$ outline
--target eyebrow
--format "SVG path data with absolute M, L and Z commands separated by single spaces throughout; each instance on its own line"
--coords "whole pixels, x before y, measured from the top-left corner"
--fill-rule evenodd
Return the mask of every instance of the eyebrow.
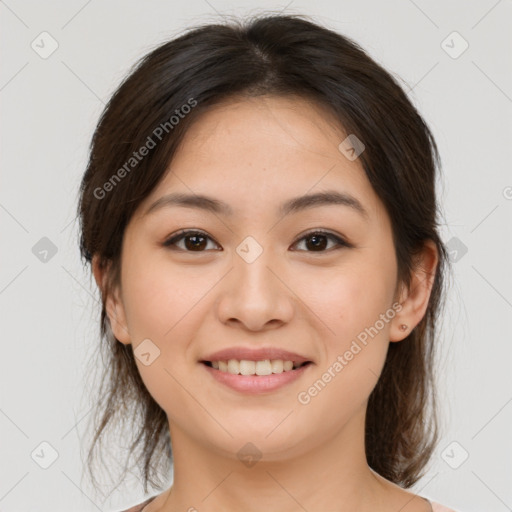
M 279 213 L 284 216 L 311 208 L 329 205 L 340 205 L 348 207 L 354 210 L 367 220 L 369 219 L 369 214 L 357 198 L 345 192 L 331 190 L 297 197 L 288 200 L 280 206 Z M 233 209 L 227 204 L 211 197 L 195 194 L 172 193 L 161 197 L 157 200 L 148 208 L 144 214 L 145 216 L 164 207 L 178 206 L 191 208 L 195 208 L 231 217 L 234 213 Z

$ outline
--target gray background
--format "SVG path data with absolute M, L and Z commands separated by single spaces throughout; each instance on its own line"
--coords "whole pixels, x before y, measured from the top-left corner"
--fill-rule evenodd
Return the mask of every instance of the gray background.
M 440 394 L 442 398 L 444 433 L 428 473 L 412 490 L 462 511 L 512 511 L 512 380 L 511 376 L 512 260 L 511 227 L 512 211 L 511 134 L 512 90 L 512 1 L 365 1 L 261 2 L 216 0 L 162 1 L 41 1 L 0 0 L 2 61 L 0 81 L 2 131 L 0 213 L 2 233 L 0 279 L 2 354 L 0 361 L 0 511 L 108 511 L 143 499 L 143 491 L 135 475 L 130 475 L 124 487 L 105 489 L 106 498 L 94 494 L 82 477 L 81 442 L 91 405 L 83 380 L 86 363 L 98 344 L 99 296 L 88 273 L 79 264 L 75 215 L 78 183 L 85 168 L 90 137 L 105 102 L 136 59 L 161 42 L 180 33 L 187 26 L 218 19 L 225 14 L 246 15 L 268 10 L 307 14 L 361 43 L 374 59 L 405 81 L 407 92 L 433 130 L 441 151 L 444 175 L 439 189 L 445 215 L 442 237 L 451 247 L 455 272 L 443 326 Z M 49 56 L 53 44 L 59 47 Z

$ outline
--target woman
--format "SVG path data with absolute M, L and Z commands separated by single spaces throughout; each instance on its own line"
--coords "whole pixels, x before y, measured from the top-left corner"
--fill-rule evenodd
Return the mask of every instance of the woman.
M 143 58 L 109 101 L 94 135 L 88 167 L 82 182 L 79 208 L 82 256 L 91 267 L 102 296 L 101 331 L 108 344 L 104 396 L 98 407 L 99 421 L 88 460 L 106 427 L 136 417 L 136 437 L 129 451 L 141 450 L 144 489 L 173 464 L 173 486 L 128 510 L 132 511 L 375 511 L 427 512 L 449 510 L 407 490 L 423 475 L 438 440 L 433 365 L 438 336 L 435 325 L 442 305 L 446 251 L 439 234 L 435 182 L 439 156 L 432 134 L 397 82 L 353 41 L 299 16 L 264 16 L 242 23 L 204 25 L 160 46 Z

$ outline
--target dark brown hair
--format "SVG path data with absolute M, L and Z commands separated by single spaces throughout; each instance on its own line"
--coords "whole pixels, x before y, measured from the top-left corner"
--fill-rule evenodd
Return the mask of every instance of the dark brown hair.
M 263 95 L 299 96 L 313 101 L 331 111 L 345 131 L 363 141 L 366 149 L 359 157 L 367 177 L 391 218 L 398 269 L 398 282 L 408 287 L 415 260 L 425 241 L 431 239 L 438 247 L 439 261 L 426 315 L 403 342 L 390 344 L 382 374 L 368 401 L 365 439 L 368 465 L 382 476 L 403 487 L 410 487 L 422 476 L 439 436 L 433 371 L 436 325 L 441 307 L 447 253 L 438 232 L 440 213 L 435 191 L 436 171 L 440 166 L 438 150 L 430 130 L 394 77 L 368 56 L 357 43 L 302 16 L 262 15 L 253 18 L 199 26 L 160 46 L 141 59 L 112 96 L 101 117 L 91 143 L 89 162 L 81 184 L 78 211 L 80 222 L 80 250 L 85 265 L 97 254 L 102 267 L 108 266 L 108 282 L 102 291 L 101 332 L 103 353 L 101 391 L 96 412 L 95 434 L 88 456 L 89 470 L 93 451 L 107 426 L 132 418 L 139 418 L 128 454 L 140 449 L 137 465 L 143 472 L 145 493 L 149 482 L 156 487 L 162 456 L 167 469 L 172 461 L 167 416 L 145 388 L 135 363 L 132 346 L 119 343 L 113 335 L 105 308 L 105 299 L 112 286 L 118 284 L 123 233 L 137 207 L 162 179 L 188 126 L 210 107 L 235 96 L 244 97 Z M 156 143 L 142 159 L 132 160 L 143 145 L 149 146 L 149 137 Z

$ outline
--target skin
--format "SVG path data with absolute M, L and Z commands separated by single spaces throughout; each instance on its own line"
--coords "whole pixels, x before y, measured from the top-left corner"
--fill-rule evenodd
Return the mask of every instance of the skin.
M 199 510 L 260 511 L 296 511 L 425 512 L 431 509 L 424 500 L 375 474 L 367 465 L 364 448 L 364 428 L 367 400 L 379 377 L 390 342 L 401 342 L 425 314 L 438 258 L 434 243 L 426 243 L 409 291 L 399 285 L 389 216 L 365 175 L 359 159 L 350 162 L 337 148 L 346 135 L 328 111 L 301 98 L 267 96 L 249 99 L 238 98 L 214 107 L 191 126 L 166 176 L 140 206 L 125 231 L 121 261 L 121 284 L 107 296 L 107 311 L 116 339 L 135 348 L 148 337 L 161 353 L 148 367 L 135 358 L 143 381 L 168 418 L 174 458 L 174 484 L 145 508 L 143 512 Z M 238 345 L 253 347 L 275 346 L 302 354 L 314 362 L 301 378 L 274 392 L 260 395 L 243 395 L 215 381 L 199 361 L 211 352 Z M 403 306 L 368 343 L 307 405 L 297 402 L 298 393 L 307 389 L 348 349 L 355 337 L 398 302 Z M 276 209 L 287 199 L 325 190 L 344 191 L 356 197 L 368 212 L 368 220 L 346 205 L 325 205 L 283 216 Z M 143 214 L 154 201 L 171 192 L 203 194 L 228 203 L 235 212 L 232 217 L 178 205 Z M 194 250 L 192 240 L 182 239 L 174 250 L 162 243 L 183 228 L 203 230 L 209 237 L 203 249 Z M 352 247 L 337 246 L 334 239 L 318 251 L 304 235 L 321 228 L 349 241 Z M 248 235 L 255 239 L 264 252 L 250 265 L 235 250 Z M 236 455 L 249 441 L 261 452 L 261 459 L 249 468 Z M 97 284 L 102 287 L 105 277 L 94 258 L 93 267 Z M 398 329 L 402 323 L 409 326 L 405 332 Z

